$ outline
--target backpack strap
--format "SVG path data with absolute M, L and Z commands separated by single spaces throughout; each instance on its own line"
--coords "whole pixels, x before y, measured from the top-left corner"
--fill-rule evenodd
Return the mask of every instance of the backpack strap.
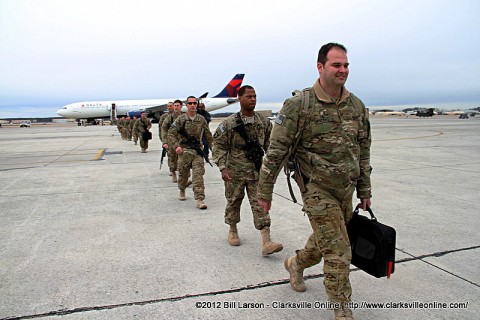
M 300 172 L 300 168 L 295 154 L 304 129 L 306 121 L 315 103 L 315 99 L 314 92 L 313 88 L 306 88 L 301 91 L 296 90 L 291 94 L 296 95 L 301 94 L 301 108 L 299 112 L 299 117 L 298 121 L 297 132 L 295 135 L 295 140 L 290 149 L 288 154 L 286 158 L 286 162 L 284 165 L 284 171 L 287 177 L 287 182 L 290 194 L 294 203 L 297 202 L 291 185 L 290 178 L 292 172 L 294 172 L 292 176 L 297 182 L 301 190 L 301 192 L 305 192 L 305 186 L 303 183 L 303 177 L 299 176 Z

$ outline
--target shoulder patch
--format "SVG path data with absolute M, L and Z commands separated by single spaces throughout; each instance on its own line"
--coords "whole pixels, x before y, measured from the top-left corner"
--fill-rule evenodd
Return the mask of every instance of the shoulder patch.
M 284 115 L 278 114 L 276 118 L 275 119 L 275 123 L 280 124 L 278 125 L 282 125 L 283 121 L 284 121 L 285 117 Z
M 226 129 L 223 123 L 222 123 L 218 126 L 217 131 L 219 131 L 220 134 L 223 134 L 226 130 Z

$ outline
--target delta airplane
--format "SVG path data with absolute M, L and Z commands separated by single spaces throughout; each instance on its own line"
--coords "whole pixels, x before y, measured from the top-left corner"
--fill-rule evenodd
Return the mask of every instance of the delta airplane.
M 162 114 L 166 111 L 168 102 L 172 102 L 177 99 L 152 99 L 150 100 L 128 100 L 94 101 L 78 102 L 69 104 L 62 107 L 57 113 L 61 116 L 79 121 L 83 119 L 89 122 L 97 119 L 106 118 L 112 119 L 124 116 L 138 116 L 142 112 L 146 112 L 149 116 L 158 120 Z M 208 92 L 200 96 L 200 100 L 205 104 L 206 111 L 211 111 L 223 108 L 234 103 L 238 102 L 237 95 L 243 81 L 244 74 L 236 74 L 233 78 L 223 89 L 219 94 L 211 98 L 207 98 Z

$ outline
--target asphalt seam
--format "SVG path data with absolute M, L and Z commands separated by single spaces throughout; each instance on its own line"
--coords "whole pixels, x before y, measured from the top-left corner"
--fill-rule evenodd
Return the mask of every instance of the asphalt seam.
M 61 309 L 39 314 L 20 316 L 16 316 L 0 318 L 0 320 L 11 320 L 32 319 L 67 315 L 95 311 L 100 311 L 109 310 L 133 306 L 139 306 L 155 304 L 165 302 L 172 302 L 194 298 L 214 296 L 225 294 L 236 293 L 244 291 L 287 284 L 291 281 L 288 279 L 281 279 L 272 281 L 264 282 L 252 285 L 247 285 L 243 287 L 195 294 L 187 294 L 182 296 L 141 301 L 123 303 L 103 306 L 81 307 L 70 309 Z M 425 258 L 434 257 L 440 257 L 449 254 L 464 251 L 479 249 L 480 245 L 468 247 L 442 251 L 419 256 L 415 256 L 401 249 L 395 249 L 412 257 L 410 258 L 406 258 L 395 261 L 395 264 L 406 263 L 419 260 L 427 264 L 458 278 L 475 286 L 480 287 L 480 285 L 424 260 Z M 307 280 L 310 279 L 324 278 L 324 274 L 316 274 L 303 277 Z M 351 272 L 362 271 L 358 268 L 355 268 L 350 270 Z

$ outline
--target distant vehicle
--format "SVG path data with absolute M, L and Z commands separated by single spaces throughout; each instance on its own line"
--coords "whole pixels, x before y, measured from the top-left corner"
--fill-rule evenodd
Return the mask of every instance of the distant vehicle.
M 468 119 L 469 118 L 468 113 L 464 113 L 460 115 L 459 118 L 460 119 Z
M 25 127 L 31 127 L 31 123 L 29 122 L 23 122 L 20 124 L 20 128 Z
M 434 110 L 433 108 L 429 108 L 427 109 L 419 110 L 416 112 L 416 116 L 423 117 L 430 117 L 434 115 Z

